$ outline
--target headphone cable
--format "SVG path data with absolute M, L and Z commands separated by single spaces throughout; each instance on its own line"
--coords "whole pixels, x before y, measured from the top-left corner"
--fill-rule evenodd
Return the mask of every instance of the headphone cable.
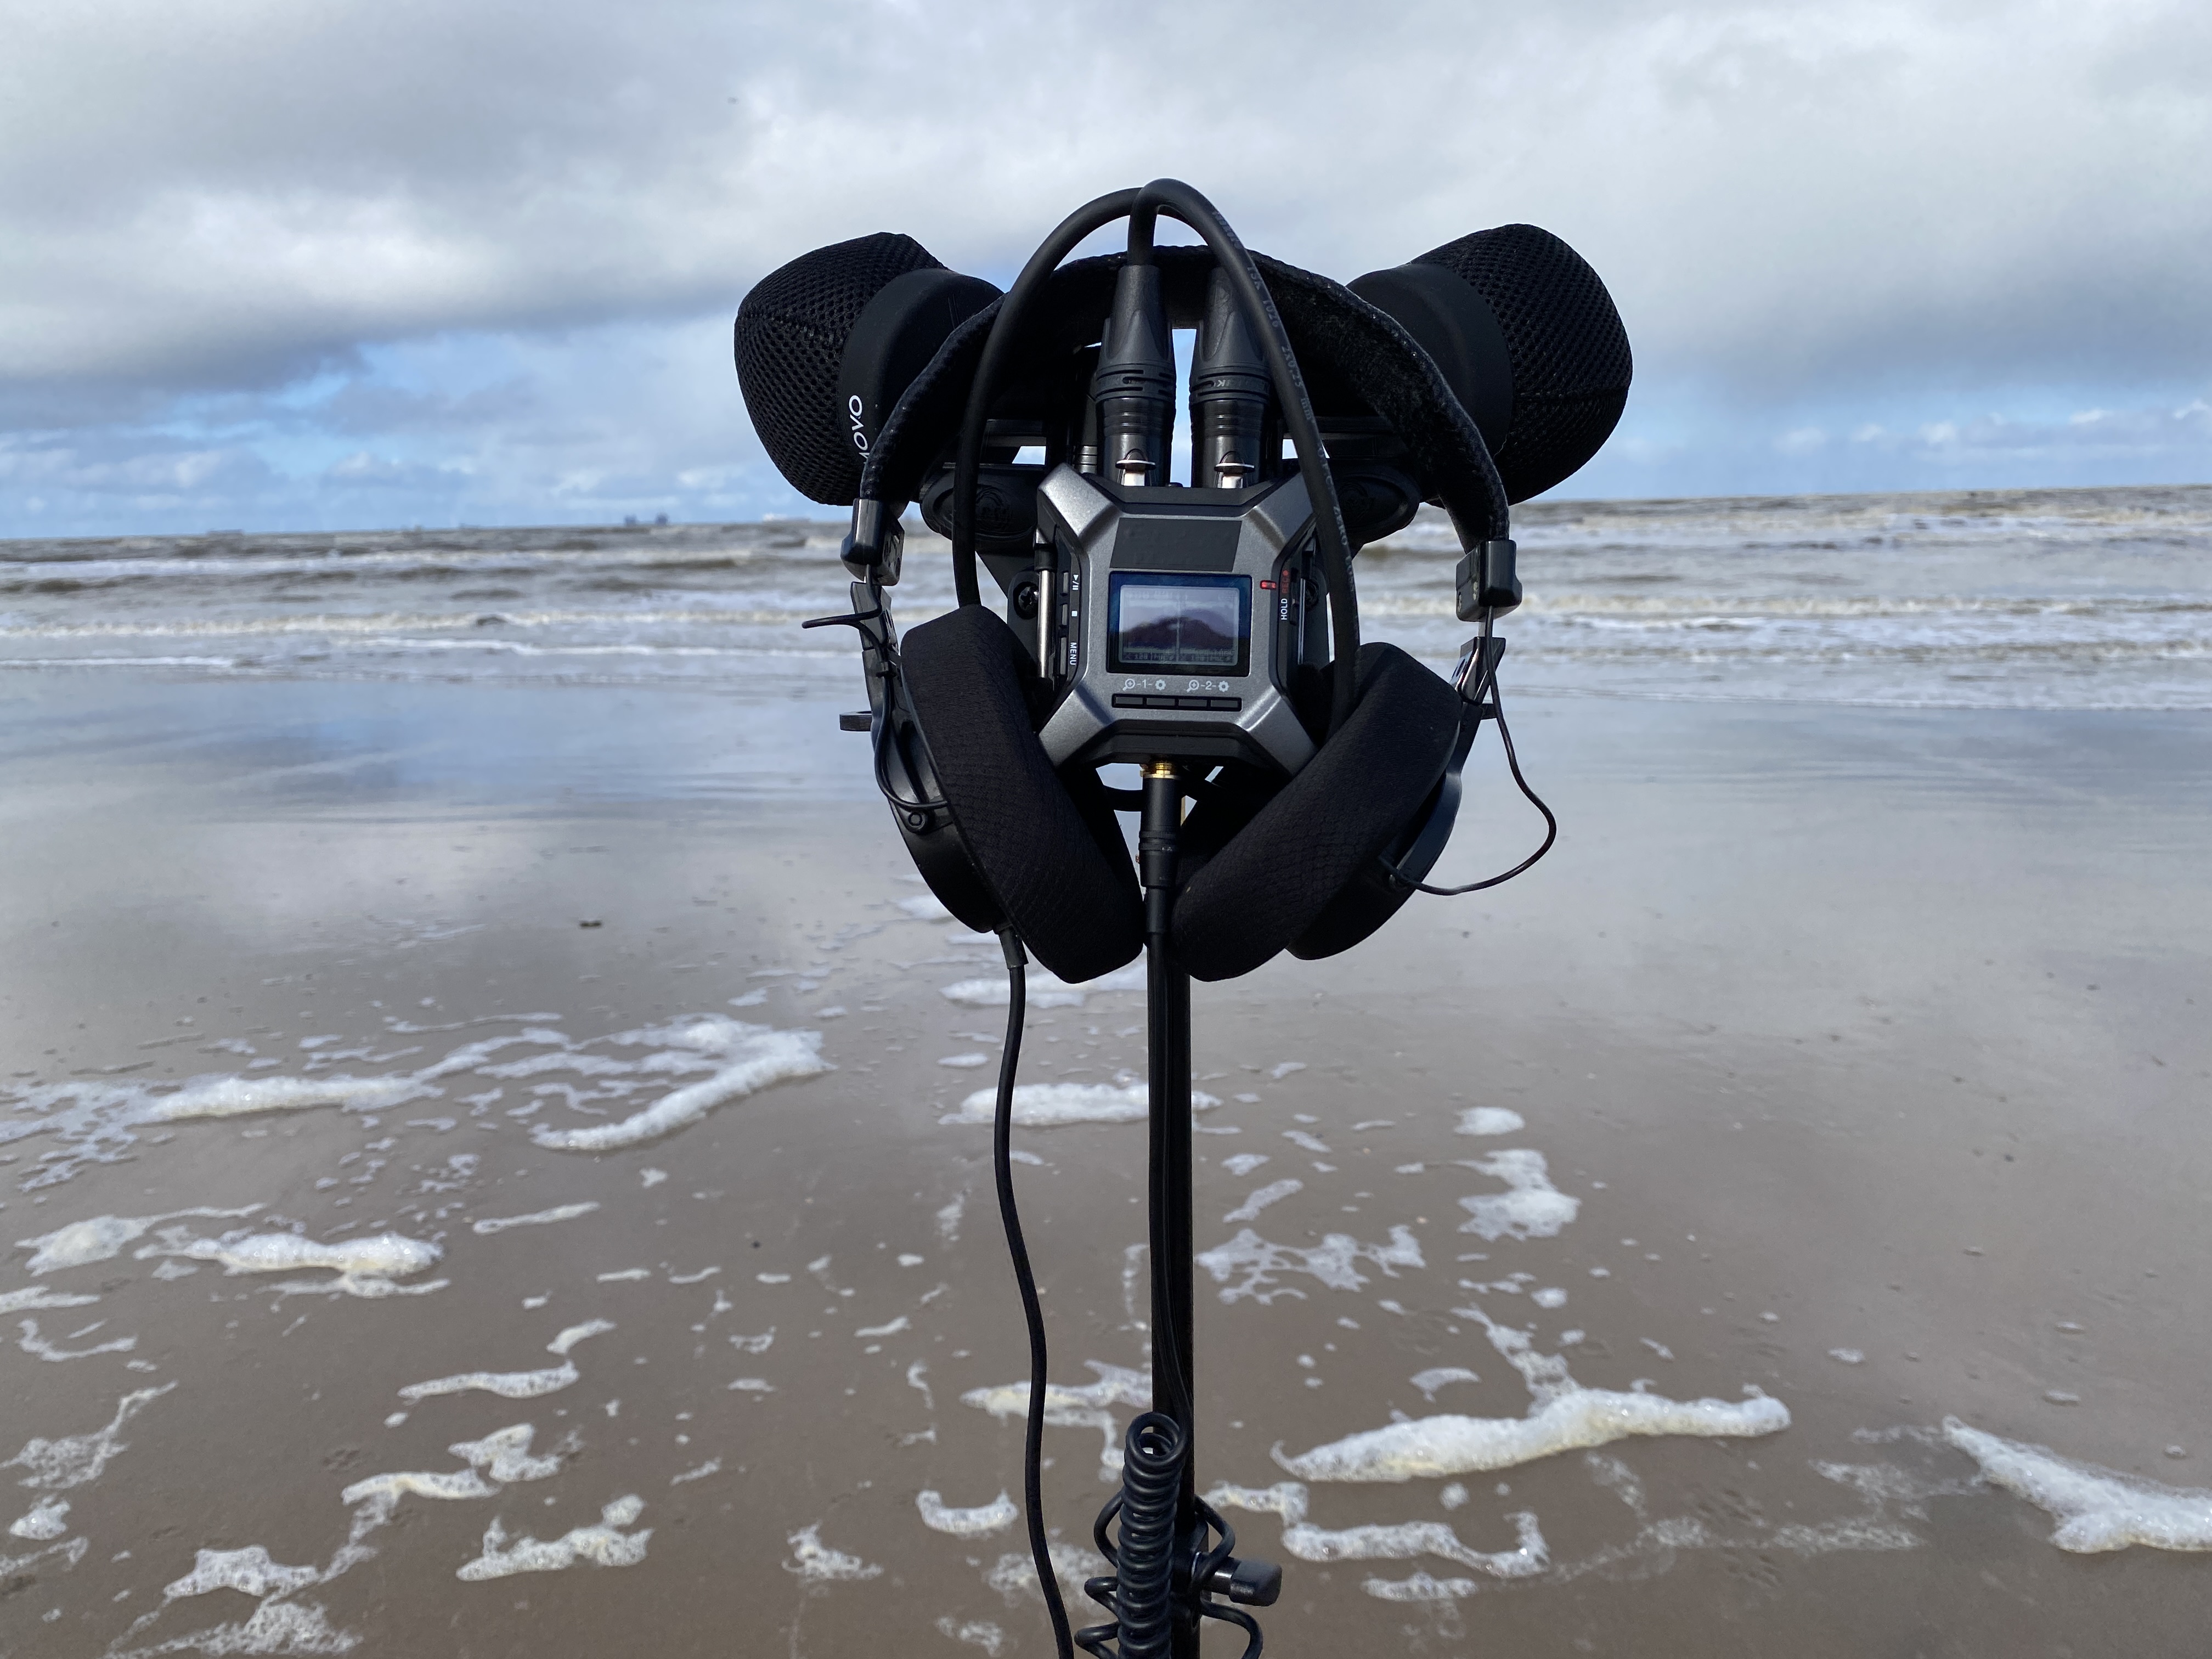
M 1558 821 L 1553 811 L 1528 783 L 1522 772 L 1496 684 L 1493 667 L 1486 671 L 1477 693 L 1486 691 L 1511 776 L 1524 797 L 1541 813 L 1547 825 L 1547 834 L 1540 847 L 1524 860 L 1506 872 L 1486 879 L 1455 887 L 1442 888 L 1416 883 L 1416 890 L 1440 897 L 1459 896 L 1497 886 L 1528 871 L 1553 848 L 1558 836 Z
M 997 1087 L 993 1143 L 994 1172 L 1001 1219 L 1024 1310 L 1030 1353 L 1030 1385 L 1024 1436 L 1024 1500 L 1030 1548 L 1051 1622 L 1058 1659 L 1073 1659 L 1071 1628 L 1053 1566 L 1042 1510 L 1042 1438 L 1048 1388 L 1048 1349 L 1040 1301 L 1018 1216 L 1012 1176 L 1011 1141 L 1013 1096 L 1025 1011 L 1026 954 L 1015 929 L 1010 924 L 997 930 L 1009 976 L 1008 1018 Z

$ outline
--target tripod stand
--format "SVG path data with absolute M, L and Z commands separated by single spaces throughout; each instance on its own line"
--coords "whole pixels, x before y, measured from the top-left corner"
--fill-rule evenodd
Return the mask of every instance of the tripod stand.
M 1127 1439 L 1122 1488 L 1103 1509 L 1094 1527 L 1094 1540 L 1115 1572 L 1088 1582 L 1085 1593 L 1115 1614 L 1114 1623 L 1077 1632 L 1074 1641 L 1103 1659 L 1197 1659 L 1201 1619 L 1210 1617 L 1237 1624 L 1249 1634 L 1244 1659 L 1257 1659 L 1263 1643 L 1256 1623 L 1243 1607 L 1272 1605 L 1279 1595 L 1281 1569 L 1268 1563 L 1235 1559 L 1235 1532 L 1196 1492 L 1194 1466 L 1194 1357 L 1190 978 L 1174 957 L 1170 931 L 1185 781 L 1173 762 L 1154 761 L 1145 767 L 1138 861 L 1145 897 L 1147 974 L 1149 1126 L 1148 1173 L 1153 1409 L 1133 1421 Z

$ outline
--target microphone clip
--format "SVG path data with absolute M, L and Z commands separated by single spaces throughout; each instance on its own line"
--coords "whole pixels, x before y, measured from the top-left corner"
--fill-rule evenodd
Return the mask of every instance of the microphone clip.
M 901 573 L 903 544 L 903 527 L 896 511 L 888 511 L 884 502 L 861 495 L 854 501 L 850 530 L 841 544 L 840 556 L 848 572 L 857 580 L 872 580 L 879 586 L 896 586 Z
M 1523 595 L 1516 573 L 1516 544 L 1510 538 L 1493 538 L 1468 548 L 1455 568 L 1456 610 L 1460 620 L 1474 622 L 1486 611 L 1498 615 L 1517 607 Z
M 1463 700 L 1471 706 L 1475 722 L 1495 714 L 1495 703 L 1491 700 L 1498 666 L 1506 650 L 1506 640 L 1486 631 L 1467 641 L 1451 682 Z

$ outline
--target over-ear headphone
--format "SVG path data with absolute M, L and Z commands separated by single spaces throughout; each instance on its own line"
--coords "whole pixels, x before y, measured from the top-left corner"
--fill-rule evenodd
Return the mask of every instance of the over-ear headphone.
M 1265 349 L 1312 514 L 1335 652 L 1288 690 L 1311 754 L 1292 771 L 1232 747 L 1183 784 L 1195 802 L 1182 830 L 1171 926 L 1174 954 L 1194 977 L 1212 981 L 1247 973 L 1281 951 L 1324 957 L 1364 940 L 1403 905 L 1440 854 L 1458 803 L 1458 767 L 1494 697 L 1490 617 L 1518 602 L 1507 504 L 1554 485 L 1594 453 L 1620 418 L 1632 371 L 1626 335 L 1601 280 L 1563 241 L 1529 225 L 1480 232 L 1349 286 L 1244 251 L 1195 192 L 1161 201 L 1156 185 L 1151 205 L 1200 229 L 1206 246 L 1143 248 L 1060 264 L 1082 236 L 1138 206 L 1134 191 L 1099 199 L 1061 225 L 1007 295 L 944 267 L 909 238 L 882 234 L 806 253 L 757 284 L 736 319 L 737 369 L 757 429 L 784 477 L 812 499 L 854 509 L 844 555 L 854 584 L 848 623 L 862 635 L 878 779 L 917 867 L 952 914 L 977 930 L 1011 926 L 1040 963 L 1070 981 L 1092 978 L 1134 959 L 1146 941 L 1140 889 L 1114 812 L 1129 803 L 1099 781 L 1097 751 L 1055 764 L 1039 734 L 1069 690 L 1039 656 L 1041 590 L 1030 575 L 1041 482 L 1080 449 L 1103 324 L 1131 261 L 1155 263 L 1170 325 L 1199 326 L 1214 271 L 1228 274 Z M 1449 511 L 1462 538 L 1459 614 L 1484 626 L 1452 683 L 1389 644 L 1359 644 L 1349 562 L 1357 547 L 1402 526 L 1425 499 Z M 910 501 L 953 540 L 961 605 L 898 638 L 882 597 L 900 573 L 899 515 Z M 1008 594 L 1005 617 L 981 604 L 973 572 L 979 556 Z M 1044 465 L 1015 465 L 1018 447 L 1039 441 Z

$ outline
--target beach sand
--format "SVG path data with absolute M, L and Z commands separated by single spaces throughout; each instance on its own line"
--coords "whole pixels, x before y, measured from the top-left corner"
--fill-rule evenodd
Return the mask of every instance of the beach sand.
M 1018 1522 L 1020 1419 L 988 1407 L 1027 1370 L 1018 1306 L 990 1198 L 987 1127 L 956 1120 L 996 1064 L 996 946 L 933 919 L 834 704 L 693 690 L 165 679 L 121 672 L 0 684 L 0 1084 L 12 1090 L 0 1214 L 6 1259 L 0 1653 L 1035 1654 L 1050 1650 Z M 2167 1548 L 2062 1548 L 2148 1524 L 2212 1526 L 2206 1265 L 2212 729 L 2200 714 L 1951 712 L 1542 696 L 1516 703 L 1516 737 L 1564 832 L 1547 862 L 1495 892 L 1415 904 L 1358 951 L 1195 992 L 1199 1239 L 1224 1275 L 1200 1277 L 1199 1480 L 1243 1487 L 1242 1549 L 1285 1566 L 1270 1653 L 2002 1656 L 2201 1653 L 2208 1558 Z M 1077 1562 L 1145 1370 L 1141 1127 L 1086 1121 L 1018 1132 L 1018 1180 L 1069 1422 L 1047 1431 L 1048 1520 Z M 1321 1479 L 1358 1460 L 1305 1455 L 1405 1416 L 1519 1419 L 1578 1388 L 1710 1402 L 1707 1426 L 1407 1480 Z M 1035 1000 L 1023 1080 L 1119 1088 L 1143 1072 L 1140 988 Z M 1533 825 L 1487 763 L 1440 878 L 1469 880 L 1521 857 Z M 161 1118 L 175 1084 L 203 1110 L 277 1100 L 268 1079 L 302 1080 L 283 1110 Z M 666 1134 L 618 1127 L 687 1087 L 697 1115 Z M 1975 1431 L 2106 1472 L 2075 1476 Z M 351 1258 L 243 1239 L 356 1243 Z

